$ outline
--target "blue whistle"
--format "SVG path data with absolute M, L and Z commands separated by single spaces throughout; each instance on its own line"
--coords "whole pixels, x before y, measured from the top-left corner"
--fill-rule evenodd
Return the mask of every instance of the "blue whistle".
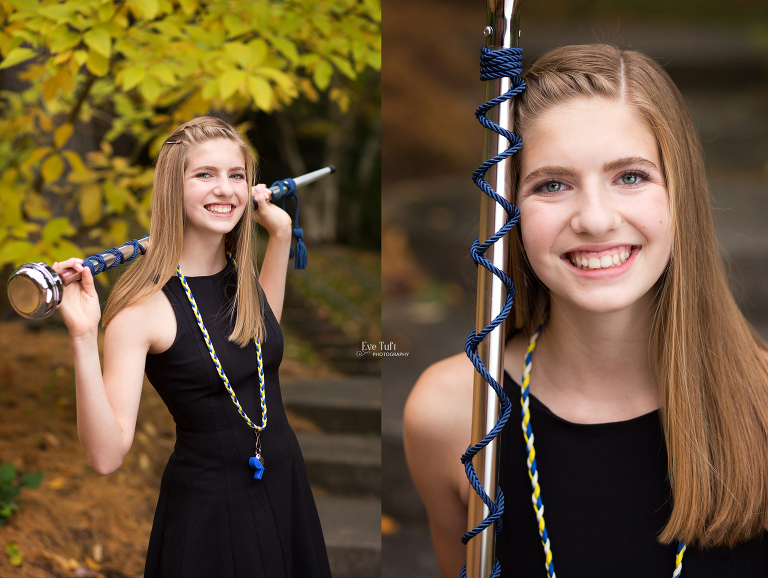
M 264 470 L 264 467 L 260 460 L 255 457 L 251 457 L 249 460 L 249 465 L 254 468 L 255 468 L 254 479 L 262 479 L 263 474 Z

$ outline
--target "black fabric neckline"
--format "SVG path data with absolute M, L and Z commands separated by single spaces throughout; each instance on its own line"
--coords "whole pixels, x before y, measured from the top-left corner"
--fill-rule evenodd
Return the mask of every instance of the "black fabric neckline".
M 185 274 L 184 277 L 188 280 L 196 280 L 213 279 L 222 276 L 227 273 L 230 269 L 230 263 L 228 262 L 223 269 L 218 272 L 211 275 L 189 276 Z M 178 278 L 178 275 L 175 276 Z
M 576 428 L 595 428 L 618 427 L 640 421 L 652 419 L 658 421 L 660 417 L 660 411 L 659 409 L 625 420 L 607 422 L 591 423 L 583 423 L 573 422 L 559 416 L 555 413 L 533 394 L 529 392 L 529 396 L 532 405 L 553 419 L 565 425 Z M 515 381 L 505 369 L 505 389 L 509 390 L 514 385 L 514 390 L 521 391 L 521 385 Z

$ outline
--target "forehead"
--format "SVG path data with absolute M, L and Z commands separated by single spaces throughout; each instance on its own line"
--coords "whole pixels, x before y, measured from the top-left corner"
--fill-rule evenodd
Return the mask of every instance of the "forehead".
M 576 166 L 588 160 L 594 160 L 603 163 L 617 158 L 644 157 L 660 166 L 658 144 L 646 121 L 635 108 L 623 102 L 596 97 L 586 97 L 573 99 L 551 107 L 527 123 L 523 130 L 522 164 L 524 168 L 532 169 L 531 164 L 539 165 L 543 164 Z
M 186 163 L 189 169 L 201 166 L 210 166 L 228 169 L 234 167 L 245 167 L 244 159 L 242 151 L 238 143 L 232 140 L 220 138 L 221 139 L 213 139 L 193 145 L 188 149 Z

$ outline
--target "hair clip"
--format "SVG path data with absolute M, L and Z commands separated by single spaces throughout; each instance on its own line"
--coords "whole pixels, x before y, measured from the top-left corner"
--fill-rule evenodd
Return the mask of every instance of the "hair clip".
M 166 144 L 180 144 L 183 142 L 181 141 L 166 141 Z

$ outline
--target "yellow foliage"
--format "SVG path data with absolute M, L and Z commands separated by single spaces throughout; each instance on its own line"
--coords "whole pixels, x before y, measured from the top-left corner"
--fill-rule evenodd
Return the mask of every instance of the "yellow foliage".
M 112 38 L 105 28 L 94 28 L 83 34 L 82 38 L 84 43 L 93 51 L 107 59 L 111 58 L 111 48 Z
M 60 156 L 56 154 L 52 154 L 46 158 L 42 165 L 41 172 L 44 181 L 49 182 L 57 180 L 60 176 L 64 168 L 64 164 Z
M 36 56 L 38 54 L 34 50 L 21 47 L 11 50 L 4 60 L 0 64 L 0 69 L 8 68 L 17 65 Z
M 323 60 L 314 68 L 312 77 L 315 85 L 322 91 L 328 88 L 333 73 L 333 69 L 331 65 L 328 61 Z
M 146 72 L 146 68 L 142 66 L 130 66 L 122 70 L 118 77 L 118 81 L 122 86 L 123 90 L 127 91 L 130 90 L 136 86 L 144 79 Z
M 250 93 L 259 108 L 268 111 L 272 110 L 273 94 L 273 90 L 267 81 L 255 75 L 247 77 L 247 82 Z
M 76 46 L 80 41 L 80 34 L 65 25 L 59 25 L 48 35 L 48 46 L 51 53 L 60 53 Z
M 160 82 L 153 76 L 145 76 L 139 85 L 139 90 L 144 99 L 151 104 L 155 103 L 161 95 L 163 88 Z
M 78 173 L 83 173 L 88 172 L 79 154 L 78 155 L 75 151 L 67 150 L 62 152 L 67 160 L 73 172 Z
M 54 145 L 56 148 L 60 148 L 64 146 L 71 136 L 73 132 L 73 125 L 70 123 L 66 123 L 58 127 L 54 132 Z
M 102 195 L 101 188 L 97 185 L 93 184 L 84 186 L 81 191 L 78 205 L 80 214 L 84 225 L 89 226 L 98 222 L 102 215 Z
M 109 59 L 99 52 L 92 49 L 88 52 L 87 56 L 86 65 L 89 71 L 94 75 L 98 77 L 106 75 L 109 71 Z
M 23 207 L 24 210 L 29 217 L 33 219 L 45 220 L 51 218 L 51 213 L 49 203 L 39 193 L 31 192 L 25 199 Z
M 228 69 L 220 75 L 218 80 L 219 88 L 219 93 L 222 99 L 225 100 L 229 99 L 240 87 L 245 79 L 245 73 L 239 69 Z
M 78 248 L 68 239 L 99 226 L 102 235 L 115 237 L 115 243 L 148 230 L 152 168 L 136 166 L 135 158 L 155 157 L 169 129 L 185 120 L 217 109 L 237 117 L 243 109 L 274 111 L 301 97 L 316 102 L 324 92 L 343 110 L 349 107 L 356 90 L 350 81 L 368 68 L 380 68 L 380 2 L 376 0 L 324 0 L 275 3 L 269 0 L 205 0 L 0 0 L 0 67 L 24 82 L 23 92 L 2 91 L 0 101 L 0 265 L 22 257 L 71 256 Z M 115 156 L 111 142 L 134 150 L 117 149 L 124 157 Z M 87 127 L 86 138 L 75 138 L 80 130 Z

